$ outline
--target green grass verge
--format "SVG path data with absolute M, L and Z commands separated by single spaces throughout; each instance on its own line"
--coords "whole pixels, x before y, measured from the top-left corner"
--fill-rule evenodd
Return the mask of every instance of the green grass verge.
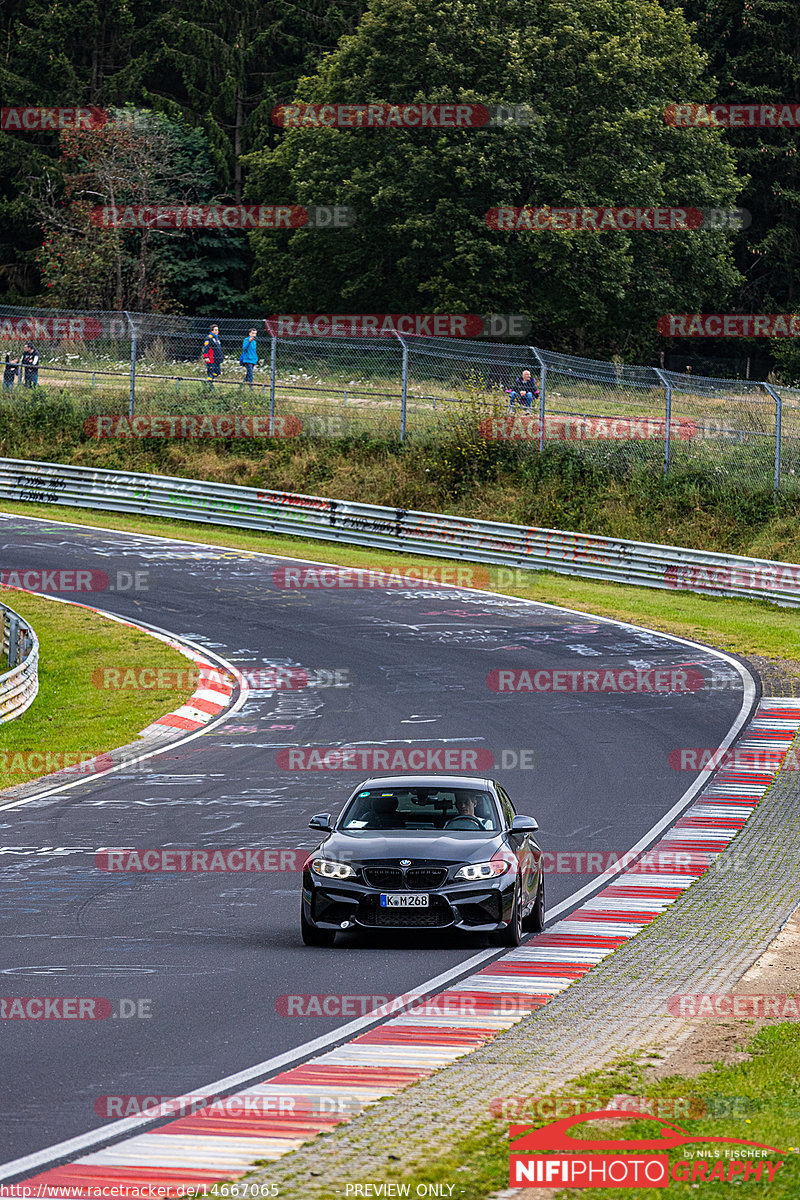
M 163 536 L 347 566 L 401 570 L 411 567 L 471 571 L 463 583 L 511 595 L 624 620 L 708 643 L 744 656 L 758 656 L 800 662 L 800 623 L 794 610 L 785 610 L 761 601 L 712 598 L 693 593 L 603 583 L 544 572 L 491 568 L 450 560 L 346 547 L 333 543 L 238 530 L 208 524 L 90 511 L 65 506 L 0 502 L 0 511 L 94 526 Z
M 436 423 L 425 430 L 409 418 L 409 439 L 401 443 L 394 416 L 376 405 L 369 430 L 353 405 L 335 412 L 321 402 L 313 402 L 303 436 L 268 438 L 91 437 L 72 392 L 61 396 L 28 396 L 0 409 L 0 454 L 7 457 L 47 461 L 99 470 L 114 469 L 329 496 L 454 515 L 800 562 L 800 439 L 784 438 L 781 494 L 773 492 L 774 461 L 767 439 L 741 446 L 706 437 L 672 444 L 669 476 L 663 474 L 663 447 L 657 439 L 549 442 L 541 453 L 536 442 L 484 438 L 482 400 L 473 396 L 430 416 Z M 209 397 L 207 405 L 236 414 L 264 404 L 243 392 L 235 398 Z
M 800 1075 L 800 1043 L 795 1022 L 762 1028 L 747 1047 L 753 1059 L 735 1066 L 715 1068 L 688 1081 L 677 1074 L 655 1084 L 644 1082 L 642 1066 L 635 1060 L 583 1075 L 548 1098 L 562 1100 L 560 1115 L 596 1110 L 593 1098 L 609 1098 L 616 1094 L 654 1098 L 653 1114 L 699 1138 L 713 1136 L 733 1137 L 777 1147 L 786 1154 L 767 1154 L 767 1161 L 785 1163 L 771 1182 L 750 1180 L 737 1184 L 670 1181 L 669 1188 L 597 1189 L 566 1189 L 541 1191 L 555 1200 L 655 1200 L 667 1194 L 671 1200 L 686 1200 L 699 1194 L 712 1200 L 731 1196 L 737 1186 L 753 1199 L 794 1200 L 800 1195 L 800 1154 L 798 1150 L 798 1079 Z M 438 1156 L 433 1147 L 422 1163 L 401 1166 L 401 1150 L 396 1171 L 384 1171 L 379 1182 L 410 1186 L 407 1195 L 415 1196 L 417 1184 L 435 1184 L 455 1186 L 452 1194 L 462 1200 L 481 1200 L 509 1186 L 509 1122 L 542 1128 L 553 1121 L 553 1115 L 540 1116 L 542 1096 L 529 1098 L 528 1114 L 489 1120 L 471 1135 L 460 1135 L 450 1151 Z M 652 1122 L 619 1120 L 593 1131 L 589 1122 L 582 1136 L 615 1139 L 653 1137 Z M 694 1147 L 669 1151 L 670 1168 L 688 1159 Z M 344 1193 L 340 1182 L 324 1195 L 338 1198 Z M 319 1142 L 319 1162 L 324 1162 L 324 1139 Z M 226 1195 L 225 1185 L 217 1185 L 218 1195 Z M 716 1160 L 706 1160 L 709 1174 Z M 690 1105 L 690 1112 L 704 1115 L 682 1115 Z M 697 1143 L 696 1149 L 714 1148 Z M 487 1096 L 487 1111 L 492 1098 Z
M 153 668 L 186 673 L 192 669 L 191 662 L 174 649 L 140 630 L 114 622 L 86 609 L 0 587 L 0 599 L 30 622 L 40 642 L 39 693 L 32 706 L 21 716 L 0 726 L 0 789 L 9 788 L 135 740 L 139 732 L 153 720 L 179 706 L 192 691 L 192 687 L 145 690 L 98 688 L 93 682 L 93 672 L 106 669 Z

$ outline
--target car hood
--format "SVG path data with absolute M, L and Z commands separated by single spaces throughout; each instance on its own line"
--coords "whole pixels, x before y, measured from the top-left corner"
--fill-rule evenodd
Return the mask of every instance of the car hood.
M 415 835 L 413 831 L 362 831 L 352 832 L 336 831 L 322 843 L 320 849 L 332 858 L 348 862 L 364 862 L 397 863 L 399 859 L 409 858 L 414 866 L 432 862 L 451 863 L 479 862 L 487 860 L 505 844 L 502 834 L 476 831 L 457 831 Z

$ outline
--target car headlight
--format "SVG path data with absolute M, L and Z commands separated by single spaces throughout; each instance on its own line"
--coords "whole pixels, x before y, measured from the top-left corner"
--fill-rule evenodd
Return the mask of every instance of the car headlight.
M 327 878 L 342 879 L 354 877 L 356 873 L 352 866 L 347 864 L 325 859 L 319 858 L 312 860 L 311 867 L 313 872 Z
M 503 858 L 496 858 L 489 861 L 466 865 L 458 869 L 454 877 L 470 881 L 482 880 L 500 876 L 508 872 L 512 866 L 511 862 Z

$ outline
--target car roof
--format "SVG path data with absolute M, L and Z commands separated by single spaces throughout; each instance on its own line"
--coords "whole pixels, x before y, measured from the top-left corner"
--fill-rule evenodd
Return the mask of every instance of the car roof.
M 360 790 L 367 787 L 448 787 L 485 789 L 490 788 L 495 789 L 497 785 L 490 778 L 470 776 L 422 774 L 405 774 L 382 777 L 367 777 L 355 790 Z

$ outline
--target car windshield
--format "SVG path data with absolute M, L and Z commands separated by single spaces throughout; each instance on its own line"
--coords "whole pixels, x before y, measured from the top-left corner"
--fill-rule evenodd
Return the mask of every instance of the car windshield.
M 367 830 L 498 831 L 502 828 L 496 804 L 491 794 L 484 790 L 468 788 L 408 787 L 363 789 L 349 802 L 340 819 L 339 828 L 350 831 Z

